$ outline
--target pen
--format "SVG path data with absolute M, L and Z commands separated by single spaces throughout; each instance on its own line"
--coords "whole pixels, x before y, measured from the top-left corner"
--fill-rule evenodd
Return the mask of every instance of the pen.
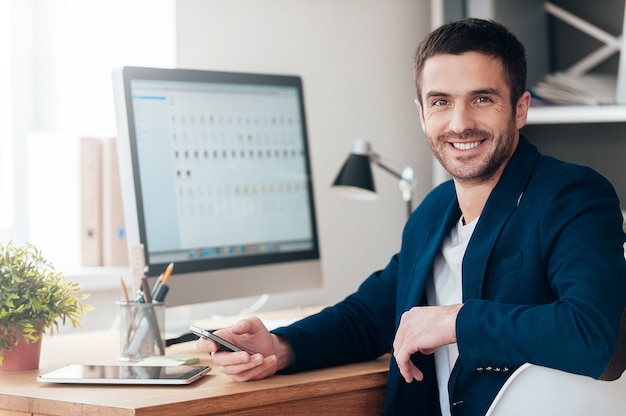
M 127 348 L 127 353 L 132 356 L 136 355 L 142 347 L 142 344 L 150 331 L 152 333 L 153 342 L 159 350 L 160 355 L 164 355 L 164 342 L 161 337 L 158 323 L 154 314 L 154 310 L 152 310 L 152 314 L 146 313 L 143 317 Z
M 161 279 L 160 278 L 153 290 L 153 301 L 163 302 L 167 293 L 170 287 L 166 285 L 173 271 L 174 263 L 170 263 L 167 267 Z
M 144 302 L 147 303 L 152 303 L 153 300 L 152 297 L 148 281 L 146 275 L 144 275 L 141 280 L 141 285 L 143 296 Z
M 142 320 L 133 340 L 128 348 L 129 353 L 133 355 L 140 346 L 143 338 L 145 337 L 148 330 L 152 332 L 153 339 L 159 350 L 162 356 L 164 353 L 164 348 L 163 341 L 160 335 L 159 325 L 153 305 L 153 300 L 147 276 L 148 267 L 146 267 L 140 283 L 141 287 L 141 292 L 140 303 L 144 303 L 149 305 L 144 308 L 144 317 Z
M 138 296 L 138 300 L 141 304 L 146 302 L 146 297 L 150 296 L 149 290 L 149 286 L 147 280 L 148 266 L 144 266 L 144 272 L 140 280 L 139 284 L 139 288 L 137 291 Z
M 142 295 L 142 303 L 146 304 L 144 311 L 144 317 L 142 320 L 133 340 L 129 346 L 128 350 L 130 354 L 134 355 L 137 350 L 140 346 L 143 338 L 146 336 L 148 331 L 151 331 L 153 339 L 158 348 L 161 355 L 164 355 L 164 345 L 160 333 L 159 325 L 154 307 L 147 276 L 144 274 L 141 279 Z

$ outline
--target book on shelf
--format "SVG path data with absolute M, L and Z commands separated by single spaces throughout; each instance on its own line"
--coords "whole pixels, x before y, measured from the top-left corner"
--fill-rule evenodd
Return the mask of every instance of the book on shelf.
M 617 105 L 616 94 L 617 79 L 615 75 L 605 74 L 586 74 L 578 76 L 571 76 L 565 73 L 556 73 L 546 75 L 545 79 L 531 88 L 531 93 L 536 97 L 550 104 L 565 105 Z
M 84 137 L 79 139 L 80 153 L 80 206 L 81 214 L 80 219 L 81 265 L 87 267 L 102 266 L 102 195 L 101 172 L 101 146 L 98 138 Z
M 115 138 L 96 138 L 84 137 L 80 138 L 81 168 L 81 214 L 80 218 L 81 238 L 81 265 L 87 267 L 110 266 L 121 266 L 128 265 L 128 260 L 119 173 Z
M 125 224 L 122 201 L 122 195 L 115 138 L 105 138 L 101 140 L 102 152 L 102 175 L 101 173 L 102 199 L 102 262 L 103 266 L 120 266 L 129 265 L 128 260 L 127 245 L 125 233 Z

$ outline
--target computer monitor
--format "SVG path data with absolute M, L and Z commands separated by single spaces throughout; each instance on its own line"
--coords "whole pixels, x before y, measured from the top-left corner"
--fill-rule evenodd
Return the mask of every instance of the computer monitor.
M 132 264 L 136 248 L 142 246 L 149 277 L 154 277 L 163 272 L 170 262 L 175 264 L 166 301 L 168 307 L 319 287 L 322 283 L 314 194 L 301 79 L 297 76 L 208 71 L 202 70 L 125 67 L 113 73 L 114 92 L 118 130 L 118 155 L 128 246 Z

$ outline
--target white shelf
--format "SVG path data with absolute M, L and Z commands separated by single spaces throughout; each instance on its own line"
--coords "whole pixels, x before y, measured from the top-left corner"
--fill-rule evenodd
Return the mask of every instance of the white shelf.
M 559 106 L 531 107 L 528 114 L 527 125 L 582 123 L 586 124 L 591 123 L 605 123 L 626 122 L 626 105 L 603 105 L 601 106 Z

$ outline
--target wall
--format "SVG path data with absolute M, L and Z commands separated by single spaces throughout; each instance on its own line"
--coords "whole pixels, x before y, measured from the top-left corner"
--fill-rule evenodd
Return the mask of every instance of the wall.
M 413 166 L 421 183 L 414 202 L 418 202 L 431 187 L 431 155 L 419 125 L 419 117 L 414 105 L 415 94 L 412 79 L 412 55 L 417 44 L 429 30 L 429 1 L 397 0 L 391 4 L 383 0 L 326 0 L 304 1 L 280 0 L 179 0 L 177 4 L 178 67 L 269 73 L 299 74 L 303 79 L 310 141 L 325 285 L 323 289 L 287 295 L 272 296 L 266 308 L 336 302 L 356 289 L 359 283 L 373 271 L 384 266 L 399 247 L 400 235 L 406 215 L 396 179 L 378 169 L 373 172 L 381 198 L 375 202 L 357 202 L 344 199 L 332 192 L 330 185 L 344 160 L 352 138 L 361 137 L 369 141 L 377 152 L 395 162 L 389 162 L 400 170 L 407 165 Z M 227 305 L 214 306 L 210 310 L 222 312 Z

